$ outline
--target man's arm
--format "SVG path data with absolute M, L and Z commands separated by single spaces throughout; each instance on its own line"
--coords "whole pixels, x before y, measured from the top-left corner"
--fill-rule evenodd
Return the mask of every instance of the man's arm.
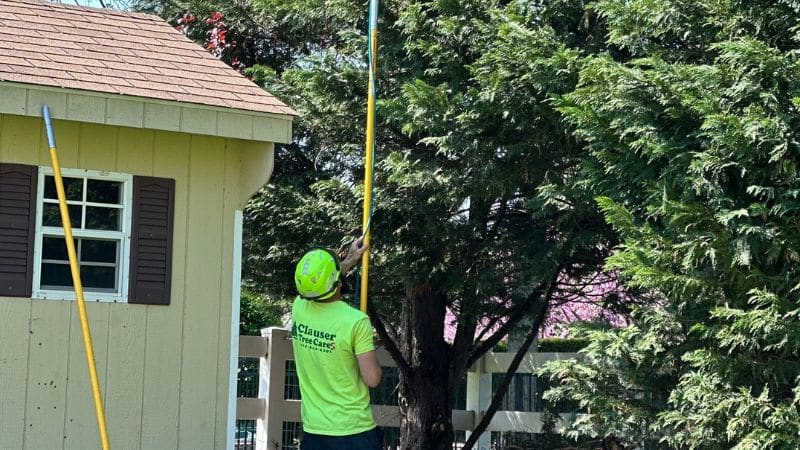
M 361 377 L 370 388 L 376 388 L 380 383 L 382 374 L 382 370 L 378 362 L 375 351 L 370 351 L 357 355 Z
M 353 241 L 344 260 L 342 260 L 340 269 L 342 275 L 347 275 L 350 270 L 359 262 L 363 253 L 367 251 L 368 246 L 364 244 L 364 237 L 360 237 L 354 241 Z

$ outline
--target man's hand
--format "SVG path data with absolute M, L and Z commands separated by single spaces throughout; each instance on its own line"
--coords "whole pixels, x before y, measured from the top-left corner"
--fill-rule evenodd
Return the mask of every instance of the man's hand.
M 348 253 L 346 257 L 341 263 L 341 273 L 346 274 L 357 264 L 363 254 L 368 249 L 368 245 L 364 245 L 364 237 L 360 237 L 353 241 L 348 250 Z

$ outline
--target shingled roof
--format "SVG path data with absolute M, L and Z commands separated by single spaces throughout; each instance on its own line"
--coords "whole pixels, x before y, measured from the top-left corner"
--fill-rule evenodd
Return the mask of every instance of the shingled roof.
M 69 5 L 36 0 L 0 0 L 0 81 L 13 82 L 212 106 L 254 112 L 296 115 L 293 110 L 199 46 L 157 16 Z

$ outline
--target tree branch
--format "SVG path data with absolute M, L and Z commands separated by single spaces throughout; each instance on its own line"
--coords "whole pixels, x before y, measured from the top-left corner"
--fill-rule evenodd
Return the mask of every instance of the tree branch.
M 527 299 L 524 304 L 520 304 L 515 306 L 505 308 L 498 306 L 492 311 L 488 313 L 491 317 L 474 340 L 476 342 L 484 342 L 487 335 L 489 335 L 491 339 L 498 333 L 496 332 L 492 334 L 491 330 L 496 326 L 498 322 L 505 317 L 511 317 L 517 315 L 520 310 L 526 311 L 528 307 Z M 498 340 L 503 338 L 501 335 Z M 495 342 L 492 347 L 497 343 Z M 505 325 L 501 325 L 502 328 Z
M 513 314 L 520 308 L 527 308 L 527 303 L 509 308 L 506 301 L 496 304 L 492 311 L 488 313 L 491 317 L 480 332 L 474 341 L 483 341 L 485 336 L 489 333 L 502 318 Z
M 555 280 L 549 286 L 542 302 L 538 302 L 538 307 L 534 314 L 534 320 L 521 346 L 517 351 L 506 372 L 502 381 L 493 395 L 492 401 L 481 420 L 472 432 L 462 448 L 465 450 L 470 450 L 477 441 L 481 434 L 485 431 L 499 407 L 508 391 L 512 378 L 516 372 L 538 333 L 539 329 L 547 311 L 547 305 L 556 285 Z
M 525 302 L 510 314 L 508 321 L 501 326 L 497 331 L 484 341 L 475 346 L 467 361 L 467 367 L 471 367 L 479 358 L 489 351 L 501 340 L 509 333 L 511 329 L 523 319 L 533 306 L 537 304 L 536 299 L 540 297 L 537 294 L 542 291 L 538 289 L 529 295 Z M 544 310 L 547 311 L 547 304 L 552 296 L 557 285 L 557 281 L 562 269 L 560 264 L 556 269 L 555 273 L 549 283 L 541 303 L 544 303 Z
M 513 327 L 517 325 L 527 314 L 532 301 L 529 297 L 525 304 L 521 305 L 511 313 L 508 320 L 493 334 L 488 338 L 475 346 L 467 361 L 467 367 L 470 367 L 482 356 L 489 351 L 507 335 Z
M 375 308 L 370 304 L 368 304 L 368 314 L 384 346 L 396 363 L 399 370 L 406 379 L 410 379 L 413 374 L 413 369 L 409 363 L 405 358 L 392 337 L 390 336 L 382 319 Z
M 487 234 L 488 238 L 491 238 L 497 235 L 497 232 L 503 222 L 505 218 L 506 213 L 508 209 L 508 198 L 503 198 L 500 202 L 500 204 L 494 217 L 494 223 Z
M 381 323 L 384 325 L 385 329 L 389 336 L 392 341 L 396 343 L 400 342 L 400 337 L 396 327 L 393 323 L 383 320 Z M 383 318 L 384 316 L 380 316 Z
M 515 325 L 523 319 L 528 312 L 530 304 L 527 300 L 526 303 L 512 310 L 507 321 L 494 333 L 488 338 L 478 343 L 473 349 L 468 359 L 468 367 L 475 363 L 482 355 L 489 351 L 506 336 Z
M 467 364 L 470 348 L 476 328 L 476 321 L 468 314 L 461 313 L 459 318 L 455 336 L 450 350 L 451 354 L 451 371 L 450 382 L 452 386 L 456 381 L 461 379 L 462 373 L 470 367 Z

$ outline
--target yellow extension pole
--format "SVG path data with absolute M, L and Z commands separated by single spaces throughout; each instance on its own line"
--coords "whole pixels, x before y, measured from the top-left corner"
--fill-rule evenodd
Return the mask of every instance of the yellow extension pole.
M 364 194 L 362 231 L 364 236 L 364 244 L 369 246 L 371 238 L 370 225 L 372 210 L 372 186 L 374 155 L 375 129 L 375 101 L 377 62 L 377 24 L 378 0 L 370 0 L 369 27 L 369 77 L 366 134 L 366 148 Z M 367 307 L 369 266 L 370 255 L 369 248 L 362 256 L 360 295 L 360 310 L 366 313 Z
M 63 184 L 49 108 L 44 105 L 43 114 L 47 131 L 50 152 L 62 221 L 76 298 L 76 302 L 79 313 L 86 358 L 88 366 L 101 442 L 103 450 L 110 450 L 103 405 L 97 373 L 90 329 L 87 316 L 78 262 L 76 254 L 68 208 Z

